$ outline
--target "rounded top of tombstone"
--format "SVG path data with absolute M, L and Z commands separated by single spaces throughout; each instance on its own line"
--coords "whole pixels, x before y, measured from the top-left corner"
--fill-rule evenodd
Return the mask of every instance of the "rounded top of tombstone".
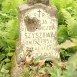
M 47 5 L 49 5 L 49 0 L 27 0 L 27 3 L 33 5 L 37 3 L 41 3 Z

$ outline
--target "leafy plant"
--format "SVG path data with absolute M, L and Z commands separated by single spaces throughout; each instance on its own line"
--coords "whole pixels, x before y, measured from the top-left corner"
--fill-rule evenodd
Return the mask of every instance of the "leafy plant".
M 11 58 L 13 54 L 13 53 L 15 50 L 16 45 L 14 44 L 16 44 L 16 40 L 18 36 L 18 16 L 17 18 L 18 14 L 17 7 L 20 3 L 21 4 L 25 2 L 22 0 L 0 0 L 0 7 L 1 5 L 0 10 L 0 77 L 9 77 L 9 72 L 11 64 Z
M 47 67 L 43 67 L 45 68 L 41 69 L 41 73 L 43 73 L 43 74 L 47 72 L 50 74 L 50 77 L 57 77 L 55 76 L 60 77 L 77 77 L 77 70 L 75 69 L 74 68 L 71 64 L 70 64 L 66 66 L 65 70 L 63 70 L 59 67 L 57 66 L 51 67 L 53 68 Z
M 28 67 L 25 67 L 25 68 L 22 73 L 22 77 L 35 77 L 35 72 L 37 71 L 32 70 Z

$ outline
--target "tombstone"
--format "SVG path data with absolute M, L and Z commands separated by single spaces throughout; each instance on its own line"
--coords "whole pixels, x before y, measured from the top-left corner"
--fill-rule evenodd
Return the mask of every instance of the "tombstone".
M 51 5 L 49 5 L 49 0 L 29 0 L 26 2 L 28 3 L 24 5 L 20 5 L 18 8 L 19 14 L 19 19 L 18 17 L 19 21 L 19 44 L 16 49 L 16 62 L 18 66 L 21 62 L 25 62 L 27 61 L 27 57 L 28 58 L 39 61 L 42 60 L 47 60 L 60 59 L 59 50 L 57 46 L 58 45 L 57 40 L 57 33 L 58 25 L 57 10 L 55 6 Z

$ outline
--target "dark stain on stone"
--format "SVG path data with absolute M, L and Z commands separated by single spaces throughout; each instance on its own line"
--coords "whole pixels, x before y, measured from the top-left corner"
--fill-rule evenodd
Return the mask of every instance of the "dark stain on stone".
M 37 29 L 38 29 L 40 25 L 39 24 L 39 20 L 36 18 L 35 17 L 31 18 L 28 16 L 26 16 L 24 20 L 25 23 L 28 31 L 33 32 Z

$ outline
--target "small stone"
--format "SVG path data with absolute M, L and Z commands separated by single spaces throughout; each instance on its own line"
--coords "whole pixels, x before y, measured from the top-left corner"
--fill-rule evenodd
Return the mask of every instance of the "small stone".
M 39 77 L 44 77 L 44 74 L 39 74 Z
M 45 60 L 41 60 L 39 63 L 39 67 L 38 65 L 39 69 L 43 68 L 45 64 Z
M 27 55 L 26 59 L 26 63 L 29 64 L 31 63 L 32 59 L 32 57 L 28 57 Z
M 59 66 L 62 68 L 64 68 L 66 66 L 66 62 L 59 62 L 58 65 Z

